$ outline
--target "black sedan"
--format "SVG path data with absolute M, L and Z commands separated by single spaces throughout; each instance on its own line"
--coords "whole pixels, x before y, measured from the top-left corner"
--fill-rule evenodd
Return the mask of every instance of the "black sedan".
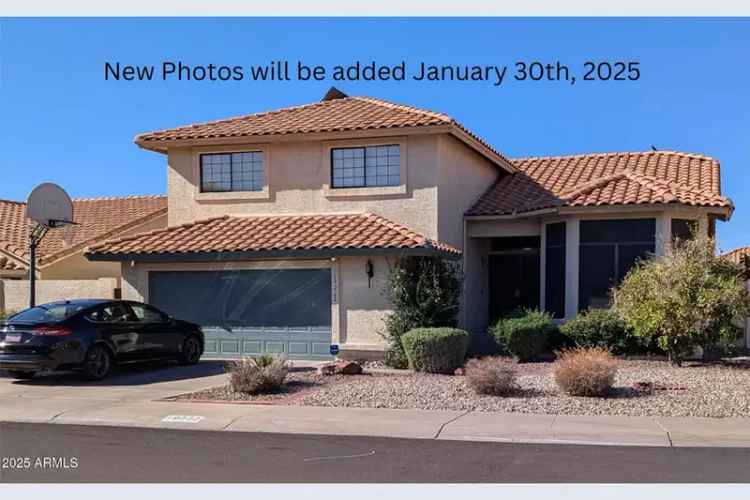
M 105 378 L 115 364 L 161 359 L 176 359 L 180 364 L 190 365 L 198 362 L 204 350 L 204 337 L 199 325 L 176 319 L 149 305 L 132 301 L 87 299 L 44 304 L 16 313 L 0 323 L 0 367 L 17 378 L 32 378 L 36 372 L 43 370 L 69 369 L 82 370 L 89 379 L 96 380 Z

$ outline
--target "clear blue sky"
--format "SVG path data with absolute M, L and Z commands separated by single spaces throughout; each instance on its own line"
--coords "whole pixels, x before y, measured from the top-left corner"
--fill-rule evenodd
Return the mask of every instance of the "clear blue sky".
M 344 82 L 335 84 L 349 94 L 374 96 L 449 113 L 510 157 L 612 151 L 642 151 L 652 146 L 711 155 L 722 161 L 723 190 L 738 206 L 731 222 L 719 224 L 720 246 L 725 249 L 750 244 L 750 199 L 747 194 L 750 141 L 750 20 L 592 20 L 535 19 L 493 20 L 208 19 L 34 20 L 0 20 L 0 198 L 23 199 L 35 184 L 48 180 L 61 184 L 75 197 L 165 192 L 165 157 L 137 148 L 131 140 L 139 132 L 316 101 L 334 82 L 162 82 L 108 82 L 103 79 L 105 61 L 143 65 L 178 59 L 190 64 L 251 65 L 281 59 L 331 66 L 361 60 L 393 65 L 404 59 L 411 68 L 421 61 L 434 64 L 512 64 L 519 60 L 563 61 L 580 77 L 584 60 L 640 60 L 642 77 L 638 82 L 511 82 L 498 87 L 482 82 Z

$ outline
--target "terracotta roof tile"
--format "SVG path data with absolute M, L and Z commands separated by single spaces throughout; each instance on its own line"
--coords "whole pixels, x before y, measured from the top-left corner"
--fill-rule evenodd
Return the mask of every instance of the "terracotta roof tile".
M 740 264 L 750 265 L 750 245 L 745 247 L 741 247 L 725 253 L 721 256 L 727 258 L 733 262 Z
M 144 133 L 136 136 L 135 142 L 145 148 L 162 151 L 170 141 L 256 136 L 267 136 L 309 133 L 315 133 L 436 126 L 448 126 L 468 135 L 480 144 L 486 151 L 500 159 L 507 168 L 512 169 L 509 161 L 487 143 L 449 116 L 444 114 L 369 97 L 347 97 L 340 98 L 303 105 L 196 124 Z
M 732 202 L 720 194 L 720 168 L 717 161 L 709 157 L 672 151 L 612 153 L 550 157 L 536 157 L 511 160 L 519 172 L 504 176 L 487 191 L 467 213 L 467 215 L 504 215 L 565 206 L 585 206 L 680 203 L 688 205 L 732 208 Z
M 405 249 L 434 251 L 458 255 L 460 251 L 448 245 L 431 240 L 405 227 L 373 214 L 354 214 L 289 215 L 269 216 L 228 216 L 213 218 L 105 242 L 91 247 L 86 252 L 91 255 L 139 255 L 238 252 L 297 251 L 316 250 Z
M 10 257 L 0 254 L 0 271 L 24 271 L 27 267 L 19 263 L 14 259 Z
M 115 236 L 120 232 L 143 223 L 154 217 L 167 213 L 167 198 L 163 196 L 130 196 L 84 199 L 74 199 L 74 220 L 79 224 L 48 231 L 38 249 L 39 264 L 44 265 L 75 252 L 96 241 Z M 28 262 L 28 232 L 33 223 L 25 218 L 25 203 L 13 201 L 0 200 L 0 249 Z

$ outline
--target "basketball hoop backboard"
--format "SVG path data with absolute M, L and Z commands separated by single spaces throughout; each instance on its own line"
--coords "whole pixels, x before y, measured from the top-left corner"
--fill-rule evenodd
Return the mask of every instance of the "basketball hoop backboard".
M 52 183 L 42 183 L 34 188 L 28 196 L 26 208 L 26 214 L 28 218 L 47 228 L 53 228 L 73 223 L 73 205 L 69 196 L 60 186 Z

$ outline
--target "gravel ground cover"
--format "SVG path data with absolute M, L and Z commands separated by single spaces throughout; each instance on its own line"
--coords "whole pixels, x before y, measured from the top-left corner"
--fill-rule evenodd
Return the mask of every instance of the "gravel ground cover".
M 180 399 L 265 402 L 275 404 L 350 407 L 469 410 L 551 414 L 588 415 L 670 416 L 728 417 L 750 416 L 750 368 L 692 364 L 678 369 L 662 361 L 623 361 L 620 365 L 614 389 L 608 398 L 571 397 L 560 393 L 554 382 L 551 363 L 537 363 L 517 364 L 519 391 L 510 397 L 476 395 L 466 384 L 464 377 L 407 373 L 381 373 L 373 369 L 363 375 L 323 377 L 310 371 L 290 373 L 286 390 L 277 394 L 252 396 L 235 393 L 227 386 L 176 397 Z M 656 390 L 649 395 L 636 390 L 632 386 L 637 382 L 650 382 L 667 390 Z

